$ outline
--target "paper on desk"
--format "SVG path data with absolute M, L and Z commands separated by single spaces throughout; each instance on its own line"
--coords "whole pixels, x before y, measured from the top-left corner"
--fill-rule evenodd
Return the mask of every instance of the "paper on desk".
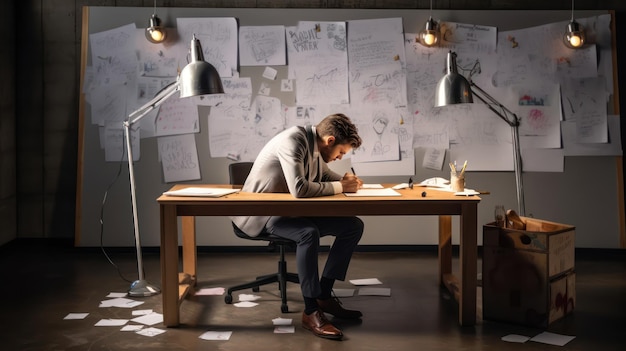
M 350 197 L 367 196 L 401 196 L 401 194 L 394 190 L 390 188 L 384 188 L 382 189 L 360 189 L 355 193 L 344 193 L 345 195 Z
M 189 187 L 181 189 L 172 191 L 167 191 L 162 194 L 172 196 L 185 196 L 208 197 L 219 197 L 230 194 L 240 191 L 240 189 L 224 188 L 217 188 L 195 187 Z
M 382 184 L 364 184 L 360 187 L 363 189 L 382 189 L 384 188 Z
M 529 340 L 532 341 L 559 346 L 563 346 L 575 338 L 575 336 L 560 335 L 558 334 L 547 332 L 542 332 Z
M 367 278 L 363 279 L 356 279 L 350 280 L 348 281 L 354 285 L 373 285 L 382 284 L 382 282 L 376 278 Z
M 467 189 L 467 188 L 463 190 L 465 191 L 459 192 L 455 192 L 454 195 L 459 196 L 468 196 L 479 195 L 480 193 L 472 189 Z

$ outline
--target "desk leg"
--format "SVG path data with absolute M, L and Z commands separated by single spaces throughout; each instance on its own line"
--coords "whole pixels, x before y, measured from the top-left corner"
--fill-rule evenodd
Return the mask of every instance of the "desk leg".
M 196 237 L 195 216 L 181 216 L 182 228 L 182 249 L 183 271 L 183 277 L 182 282 L 188 282 L 191 286 L 195 286 L 197 282 L 197 254 Z
M 452 273 L 452 248 L 451 239 L 452 223 L 451 216 L 447 215 L 439 215 L 439 242 L 438 249 L 439 271 L 440 286 L 444 286 L 444 277 Z
M 179 325 L 179 306 L 178 275 L 178 233 L 176 210 L 176 205 L 167 205 L 161 204 L 160 209 L 161 245 L 160 252 L 161 272 L 162 280 L 161 284 L 162 296 L 163 322 L 166 327 L 173 327 Z
M 477 203 L 468 203 L 462 205 L 462 212 L 460 220 L 460 261 L 461 283 L 459 306 L 459 323 L 464 326 L 470 326 L 476 323 L 477 270 Z

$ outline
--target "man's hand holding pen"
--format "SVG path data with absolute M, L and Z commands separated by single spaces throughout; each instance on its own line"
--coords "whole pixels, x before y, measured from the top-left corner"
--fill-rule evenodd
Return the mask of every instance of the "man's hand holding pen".
M 353 168 L 352 173 L 346 172 L 343 177 L 340 181 L 342 185 L 343 189 L 343 192 L 352 193 L 356 192 L 358 189 L 362 187 L 363 183 L 363 181 L 355 175 Z

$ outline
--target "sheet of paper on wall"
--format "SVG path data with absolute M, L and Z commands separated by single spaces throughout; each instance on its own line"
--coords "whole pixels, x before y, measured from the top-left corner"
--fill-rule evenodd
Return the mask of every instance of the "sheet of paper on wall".
M 620 115 L 610 115 L 607 117 L 608 129 L 608 143 L 580 143 L 576 141 L 576 121 L 566 121 L 562 122 L 563 140 L 563 151 L 565 156 L 622 156 L 622 144 L 620 130 Z
M 157 117 L 155 121 L 156 125 L 156 135 L 159 136 L 176 135 L 192 133 L 199 133 L 199 123 L 196 103 L 191 99 L 184 99 L 170 98 L 161 105 Z
M 445 157 L 446 151 L 445 149 L 427 148 L 425 151 L 422 167 L 437 170 L 442 170 L 443 165 Z
M 296 101 L 298 105 L 335 104 L 349 104 L 348 77 L 348 63 L 346 22 L 299 21 L 297 26 L 290 26 L 285 28 L 288 60 L 288 79 L 295 79 L 296 93 Z
M 162 194 L 172 196 L 181 196 L 204 197 L 219 197 L 238 192 L 241 189 L 219 188 L 193 187 L 187 187 L 179 190 L 167 191 Z
M 286 64 L 285 27 L 281 25 L 274 25 L 270 26 L 239 26 L 239 58 L 241 66 L 262 66 L 266 65 L 277 66 L 282 66 Z
M 200 179 L 200 169 L 195 139 L 194 134 L 186 134 L 158 138 L 158 152 L 162 165 L 163 173 L 165 182 L 176 182 L 188 180 L 195 180 Z

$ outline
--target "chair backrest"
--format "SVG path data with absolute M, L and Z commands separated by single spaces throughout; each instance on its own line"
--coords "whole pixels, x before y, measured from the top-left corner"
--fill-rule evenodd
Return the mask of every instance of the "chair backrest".
M 229 164 L 229 180 L 231 185 L 243 185 L 253 165 L 253 162 L 238 162 Z

